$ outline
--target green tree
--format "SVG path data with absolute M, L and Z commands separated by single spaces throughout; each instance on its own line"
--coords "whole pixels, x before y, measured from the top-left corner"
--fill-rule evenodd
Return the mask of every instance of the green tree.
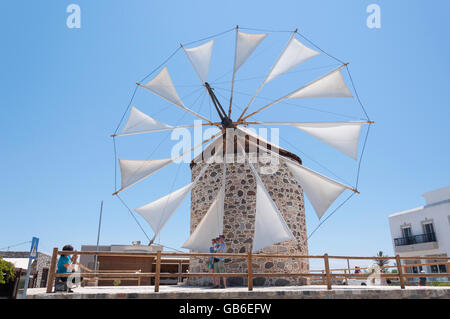
M 0 284 L 4 284 L 14 279 L 15 275 L 14 270 L 14 265 L 11 263 L 4 260 L 2 259 L 4 258 L 0 257 Z
M 384 266 L 388 266 L 390 261 L 388 260 L 390 259 L 374 259 L 375 263 L 380 267 L 382 272 L 385 272 Z M 379 251 L 376 257 L 386 257 L 382 251 Z

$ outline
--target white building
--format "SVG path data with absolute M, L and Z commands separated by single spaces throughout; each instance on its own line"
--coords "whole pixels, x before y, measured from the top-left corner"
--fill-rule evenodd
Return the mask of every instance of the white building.
M 416 256 L 430 256 L 430 258 L 419 260 L 409 260 L 404 262 L 408 264 L 429 263 L 437 262 L 437 260 L 433 260 L 433 256 L 450 256 L 450 186 L 442 188 L 429 192 L 422 195 L 426 202 L 425 206 L 420 207 L 396 213 L 389 216 L 389 221 L 392 240 L 395 253 L 405 257 Z M 443 265 L 435 265 L 420 267 L 408 267 L 407 272 L 419 272 L 423 270 L 428 273 L 443 273 L 447 272 L 447 267 L 444 263 Z M 441 280 L 449 280 L 446 278 L 441 278 Z

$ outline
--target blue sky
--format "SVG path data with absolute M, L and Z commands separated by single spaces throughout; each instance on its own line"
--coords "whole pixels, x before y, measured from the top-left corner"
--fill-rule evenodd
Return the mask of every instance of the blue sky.
M 278 30 L 292 30 L 296 28 L 326 51 L 342 60 L 347 61 L 360 96 L 370 116 L 376 123 L 371 130 L 362 166 L 359 187 L 361 195 L 355 196 L 320 228 L 309 241 L 309 251 L 314 254 L 373 255 L 379 250 L 393 254 L 387 216 L 391 213 L 423 205 L 422 193 L 448 185 L 450 180 L 449 159 L 449 73 L 450 69 L 448 31 L 450 27 L 448 1 L 323 1 L 54 1 L 2 1 L 0 25 L 2 32 L 1 62 L 2 113 L 0 123 L 4 133 L 0 140 L 2 173 L 0 248 L 32 239 L 32 235 L 39 237 L 41 251 L 50 252 L 53 247 L 71 243 L 77 248 L 96 241 L 100 201 L 105 200 L 100 244 L 127 244 L 134 240 L 147 240 L 125 208 L 111 194 L 114 188 L 114 167 L 113 144 L 110 138 L 128 103 L 136 83 L 160 63 L 181 43 L 186 43 L 232 28 L 237 24 L 242 27 Z M 301 151 L 353 184 L 356 164 L 295 129 L 281 130 L 281 146 L 302 156 L 305 165 L 326 174 L 315 162 L 303 156 Z M 170 167 L 122 194 L 130 208 L 140 206 L 188 183 L 190 178 L 188 165 Z M 209 118 L 210 107 L 201 92 L 188 95 L 201 86 L 186 59 L 180 51 L 168 65 L 174 82 L 187 105 Z M 150 136 L 124 137 L 117 142 L 120 157 L 134 159 L 168 157 L 173 143 L 165 132 Z M 289 88 L 295 88 L 338 66 L 332 59 L 323 56 L 298 68 L 300 72 L 287 75 L 261 93 L 263 97 L 279 97 Z M 239 71 L 238 79 L 264 76 L 290 35 L 286 33 L 273 33 L 263 43 L 252 60 Z M 138 90 L 134 104 L 143 111 L 168 124 L 190 124 L 194 119 L 143 90 Z M 267 121 L 342 120 L 346 118 L 293 106 L 284 105 L 261 114 L 257 119 Z M 188 236 L 189 206 L 186 200 L 158 239 L 167 246 L 178 248 Z M 217 39 L 209 78 L 216 79 L 231 69 L 235 36 L 231 32 Z M 356 101 L 307 101 L 298 104 L 346 115 L 350 119 L 360 119 L 363 115 Z M 69 29 L 66 25 L 66 6 L 76 2 L 81 8 L 81 29 Z M 374 2 L 381 7 L 381 29 L 368 29 L 366 7 Z M 253 93 L 259 80 L 237 82 L 236 92 Z M 307 209 L 307 228 L 312 231 L 319 221 L 308 204 Z M 216 83 L 220 94 L 227 96 L 228 83 Z M 237 104 L 249 100 L 245 94 L 236 94 Z M 137 215 L 148 235 L 153 235 L 150 227 Z M 220 80 L 229 81 L 230 74 Z M 264 105 L 264 99 L 254 105 Z M 164 145 L 154 150 L 162 140 Z M 16 247 L 26 250 L 28 245 Z

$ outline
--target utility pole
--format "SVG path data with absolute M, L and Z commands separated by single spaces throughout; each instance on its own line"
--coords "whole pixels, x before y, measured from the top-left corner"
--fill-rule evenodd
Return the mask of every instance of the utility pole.
M 102 215 L 103 203 L 103 199 L 101 202 L 100 212 L 99 221 L 98 231 L 96 247 L 96 250 L 98 253 L 99 249 L 99 242 L 101 226 Z M 94 268 L 95 272 L 97 269 L 97 264 L 98 264 L 97 260 L 98 256 L 96 255 L 95 254 L 94 263 Z

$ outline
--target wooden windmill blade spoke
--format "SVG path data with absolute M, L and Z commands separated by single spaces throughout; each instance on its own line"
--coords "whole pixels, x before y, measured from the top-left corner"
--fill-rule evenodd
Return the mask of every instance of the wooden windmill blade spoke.
M 352 121 L 348 122 L 266 122 L 268 123 L 260 122 L 243 122 L 247 124 L 264 125 L 289 125 L 294 127 L 315 138 L 355 160 L 357 160 L 358 152 L 358 147 L 361 129 L 364 124 L 373 124 L 373 121 Z
M 142 134 L 160 132 L 167 131 L 184 128 L 191 128 L 207 126 L 220 126 L 221 123 L 217 122 L 212 122 L 214 123 L 203 123 L 196 125 L 188 125 L 176 126 L 168 128 L 157 129 L 153 130 L 149 130 L 141 131 L 126 133 L 114 134 L 110 136 L 112 137 L 126 136 L 133 135 Z
M 296 29 L 291 36 L 287 44 L 284 48 L 280 55 L 275 62 L 269 71 L 252 97 L 247 105 L 242 112 L 238 119 L 238 121 L 242 119 L 248 109 L 254 101 L 256 97 L 259 93 L 262 88 L 267 82 L 266 82 L 268 78 L 272 72 L 277 63 L 280 59 L 283 54 L 284 53 L 294 37 L 297 30 L 298 29 Z
M 297 182 L 302 188 L 313 207 L 319 219 L 325 214 L 328 209 L 345 190 L 346 189 L 351 190 L 356 193 L 360 193 L 358 191 L 348 186 L 303 166 L 270 150 L 257 145 L 258 148 L 262 148 L 264 152 L 269 152 L 273 154 L 283 161 Z
M 290 125 L 303 124 L 307 125 L 308 124 L 318 124 L 322 123 L 325 124 L 330 123 L 328 124 L 337 123 L 335 124 L 342 123 L 349 123 L 372 124 L 376 122 L 372 121 L 362 121 L 336 122 L 319 121 L 315 122 L 270 122 L 252 121 L 248 122 L 246 121 L 242 121 L 238 124 L 245 125 Z
M 232 82 L 231 87 L 230 102 L 228 116 L 229 117 L 231 116 L 231 112 L 233 97 L 233 93 L 235 81 L 235 76 L 240 67 L 245 63 L 255 50 L 265 38 L 269 33 L 248 33 L 240 32 L 238 26 L 236 26 L 236 30 L 235 53 L 233 71 Z
M 206 164 L 194 181 L 175 191 L 143 206 L 134 209 L 135 211 L 141 215 L 149 224 L 154 231 L 154 235 L 150 242 L 151 245 L 169 220 L 174 214 L 185 199 L 187 195 L 198 182 L 205 173 L 209 166 L 221 152 L 222 148 L 220 146 L 218 152 L 206 162 Z
M 205 117 L 188 108 L 184 106 L 179 105 L 171 102 L 172 101 L 168 101 L 170 102 L 174 105 L 181 109 L 182 110 L 191 114 L 213 125 L 216 125 L 211 121 Z M 135 83 L 138 85 L 150 91 L 152 90 L 150 90 L 141 84 L 139 83 Z
M 233 70 L 231 86 L 230 99 L 229 105 L 228 116 L 229 118 L 231 115 L 232 105 L 233 97 L 233 93 L 235 80 L 236 70 L 237 72 L 236 65 L 237 53 L 238 47 L 237 49 L 238 43 L 238 26 L 236 26 L 235 48 L 234 64 L 233 69 Z
M 295 38 L 295 34 L 298 32 L 295 30 L 289 40 L 287 44 L 283 50 L 267 75 L 251 99 L 249 103 L 242 113 L 239 119 L 242 119 L 248 109 L 264 85 L 285 73 L 300 65 L 319 54 L 319 52 L 312 49 L 306 46 Z
M 203 116 L 184 106 L 183 102 L 182 102 L 177 93 L 168 73 L 167 67 L 164 67 L 162 71 L 153 79 L 146 84 L 145 85 L 138 82 L 136 84 L 141 87 L 159 96 L 181 109 L 211 124 L 214 123 Z
M 325 94 L 322 97 L 320 93 L 313 92 L 313 94 L 301 96 L 301 93 L 316 86 L 320 83 L 326 80 L 347 65 L 349 64 L 346 63 L 326 74 L 309 83 L 302 87 L 282 97 L 277 99 L 270 103 L 264 106 L 252 113 L 239 119 L 243 121 L 250 117 L 255 115 L 268 108 L 286 99 L 291 98 L 306 98 L 329 97 L 352 97 L 345 84 L 343 88 L 338 88 L 336 92 L 332 91 L 329 95 Z M 343 81 L 342 77 L 336 80 Z
M 207 82 L 209 71 L 212 52 L 213 47 L 214 43 L 214 40 L 210 40 L 210 41 L 196 47 L 190 48 L 185 48 L 182 44 L 180 45 L 195 71 L 198 77 L 202 84 Z
M 271 154 L 284 161 L 296 166 L 301 167 L 306 170 L 307 170 L 312 173 L 316 174 L 326 179 L 342 186 L 349 190 L 353 191 L 354 192 L 359 193 L 357 190 L 350 186 L 341 183 L 330 178 L 326 176 L 316 172 L 294 161 L 293 160 L 283 156 L 276 152 L 268 148 L 266 148 L 261 145 L 260 145 L 251 139 L 246 140 L 244 136 L 239 136 L 238 134 L 238 139 L 244 140 L 244 141 L 252 144 L 263 151 Z
M 210 141 L 215 139 L 215 138 L 220 136 L 223 135 L 223 131 L 220 131 L 209 138 L 198 144 L 192 148 L 188 151 L 185 152 L 174 159 L 174 161 L 175 161 L 192 152 L 204 144 Z
M 288 94 L 266 105 L 262 107 L 256 111 L 244 117 L 237 121 L 244 121 L 248 118 L 257 114 L 271 106 L 280 102 L 288 98 L 291 93 Z

